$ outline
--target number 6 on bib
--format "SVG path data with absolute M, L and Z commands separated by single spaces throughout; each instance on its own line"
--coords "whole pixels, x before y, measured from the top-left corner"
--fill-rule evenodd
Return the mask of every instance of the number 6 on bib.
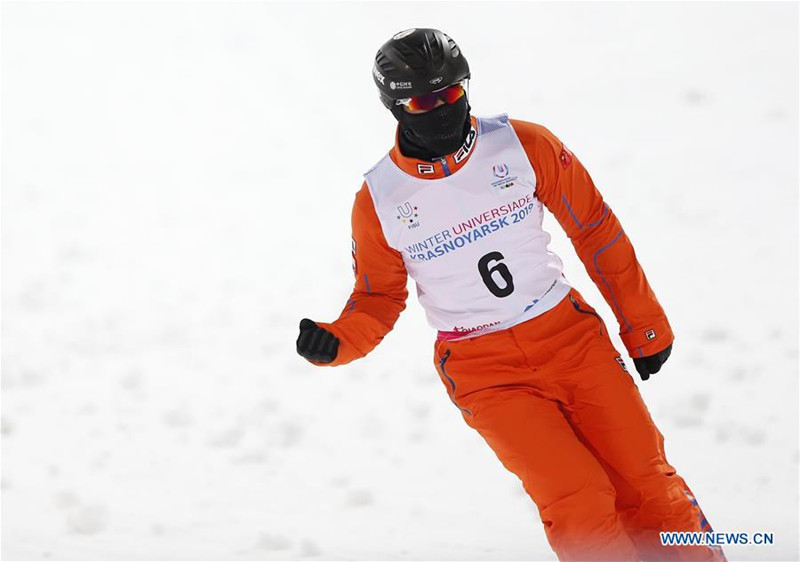
M 512 294 L 514 290 L 513 278 L 506 264 L 499 261 L 505 258 L 503 254 L 497 251 L 493 251 L 483 256 L 478 262 L 478 270 L 486 286 L 492 294 L 500 298 L 506 297 Z M 505 281 L 505 287 L 499 287 L 492 275 L 495 271 L 499 273 L 501 278 Z M 489 265 L 492 262 L 500 262 L 490 268 Z

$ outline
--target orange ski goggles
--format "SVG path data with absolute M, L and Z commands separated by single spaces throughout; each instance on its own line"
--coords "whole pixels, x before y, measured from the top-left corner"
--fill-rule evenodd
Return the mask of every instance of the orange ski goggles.
M 467 94 L 467 79 L 433 92 L 409 98 L 396 100 L 395 105 L 405 105 L 411 111 L 428 111 L 435 108 L 440 98 L 442 100 L 448 104 L 451 104 Z

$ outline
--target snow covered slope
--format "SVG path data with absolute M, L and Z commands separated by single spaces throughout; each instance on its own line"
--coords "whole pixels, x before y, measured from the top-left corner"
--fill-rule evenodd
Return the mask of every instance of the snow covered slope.
M 379 102 L 369 70 L 377 48 L 395 32 L 413 26 L 441 27 L 459 42 L 472 67 L 471 102 L 475 115 L 502 113 L 547 125 L 580 157 L 622 222 L 677 334 L 674 353 L 663 371 L 639 387 L 666 439 L 667 455 L 692 488 L 716 531 L 774 531 L 775 545 L 727 547 L 730 560 L 798 560 L 798 5 L 791 3 L 616 3 L 277 4 L 279 3 L 4 3 L 2 27 L 2 557 L 14 559 L 375 559 L 554 560 L 533 503 L 450 402 L 432 364 L 433 336 L 413 295 L 396 328 L 370 357 L 346 367 L 317 370 L 295 354 L 299 318 L 330 320 L 339 315 L 351 288 L 349 213 L 361 176 L 393 142 L 394 120 Z M 567 276 L 613 326 L 614 319 L 554 220 L 547 218 L 554 249 L 565 260 Z

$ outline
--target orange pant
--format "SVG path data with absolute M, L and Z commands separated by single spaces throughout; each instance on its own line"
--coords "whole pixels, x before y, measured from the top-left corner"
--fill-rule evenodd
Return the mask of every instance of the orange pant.
M 465 340 L 436 342 L 435 361 L 441 378 L 467 424 L 479 432 L 507 469 L 516 474 L 537 506 L 549 542 L 560 560 L 726 560 L 721 549 L 701 546 L 661 547 L 658 531 L 712 531 L 689 487 L 665 458 L 663 437 L 651 418 L 631 375 L 626 372 L 602 321 L 574 289 L 569 296 L 547 313 L 512 328 Z

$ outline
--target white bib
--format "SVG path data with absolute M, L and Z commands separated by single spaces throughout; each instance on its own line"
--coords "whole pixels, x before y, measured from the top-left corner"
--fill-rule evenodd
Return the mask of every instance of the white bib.
M 547 247 L 551 238 L 542 228 L 543 206 L 535 196 L 536 176 L 529 160 L 507 117 L 503 115 L 491 118 L 478 118 L 477 138 L 472 143 L 473 154 L 454 174 L 439 179 L 423 179 L 411 176 L 397 166 L 388 155 L 364 175 L 388 245 L 400 252 L 409 275 L 415 280 L 418 296 L 431 326 L 443 332 L 455 332 L 447 339 L 460 339 L 510 327 L 547 311 L 563 299 L 570 289 L 562 274 L 563 264 Z

